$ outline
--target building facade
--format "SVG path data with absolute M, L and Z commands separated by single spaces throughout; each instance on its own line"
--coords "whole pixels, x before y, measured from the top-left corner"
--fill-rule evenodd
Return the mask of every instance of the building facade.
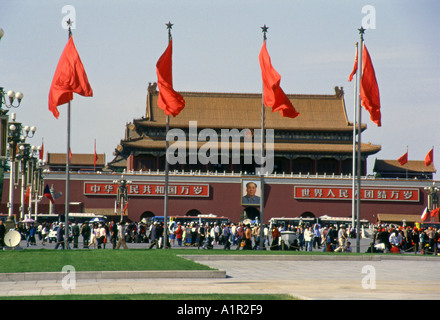
M 104 214 L 118 220 L 123 211 L 115 207 L 119 180 L 122 176 L 129 181 L 127 188 L 128 202 L 125 212 L 127 218 L 134 221 L 164 214 L 165 162 L 167 131 L 172 156 L 180 161 L 170 164 L 168 216 L 207 214 L 227 217 L 234 222 L 261 217 L 259 203 L 245 203 L 246 184 L 253 182 L 261 198 L 261 182 L 255 171 L 261 163 L 255 156 L 260 150 L 258 131 L 261 127 L 261 94 L 182 92 L 187 105 L 178 116 L 170 119 L 168 132 L 164 112 L 157 107 L 158 94 L 155 84 L 149 84 L 145 116 L 125 125 L 124 137 L 115 149 L 114 157 L 101 172 L 72 171 L 70 178 L 70 212 Z M 264 176 L 264 223 L 275 217 L 319 217 L 325 215 L 333 217 L 352 217 L 352 195 L 353 123 L 348 122 L 342 88 L 336 87 L 334 95 L 288 95 L 300 116 L 294 119 L 284 118 L 277 113 L 265 112 L 265 129 L 272 130 L 273 136 L 265 141 L 266 161 L 269 157 L 267 151 L 272 148 L 273 169 Z M 420 216 L 427 204 L 425 188 L 432 186 L 433 180 L 390 178 L 386 179 L 366 176 L 367 158 L 380 151 L 381 147 L 370 143 L 364 143 L 360 146 L 362 179 L 361 184 L 361 218 L 376 222 L 379 214 Z M 45 182 L 57 192 L 65 191 L 65 173 L 58 171 L 63 162 L 61 158 L 61 165 L 55 166 L 45 173 Z M 7 212 L 8 178 L 6 174 L 0 211 Z M 49 213 L 49 200 L 43 197 L 38 204 L 38 213 Z M 63 195 L 56 199 L 54 211 L 63 215 L 65 210 Z M 13 212 L 17 213 L 20 204 L 15 203 Z M 81 165 L 88 168 L 92 158 Z M 201 162 L 200 154 L 211 161 Z M 361 130 L 366 130 L 366 125 L 361 125 Z M 14 199 L 20 199 L 18 192 Z

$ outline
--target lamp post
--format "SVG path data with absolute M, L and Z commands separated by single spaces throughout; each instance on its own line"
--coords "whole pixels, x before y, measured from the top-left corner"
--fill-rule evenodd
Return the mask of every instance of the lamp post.
M 18 163 L 16 160 L 23 160 L 24 157 L 28 157 L 26 147 L 24 142 L 26 138 L 30 138 L 34 136 L 37 127 L 33 127 L 25 126 L 24 129 L 20 122 L 16 122 L 16 117 L 15 113 L 12 113 L 8 128 L 8 141 L 9 157 L 11 165 L 10 174 L 9 199 L 9 203 L 8 222 L 13 221 L 14 197 L 14 185 L 18 185 Z M 22 161 L 22 170 L 24 169 Z M 24 179 L 21 184 L 24 185 Z
M 431 211 L 439 206 L 439 196 L 440 188 L 435 185 L 435 182 L 433 182 L 433 185 L 429 187 L 426 187 L 424 188 L 425 192 L 428 196 L 428 210 Z
M 121 217 L 120 222 L 124 221 L 123 220 L 123 209 L 125 205 L 125 204 L 128 200 L 128 196 L 127 185 L 132 183 L 132 181 L 127 180 L 125 180 L 123 174 L 119 180 L 114 180 L 113 182 L 114 184 L 118 184 L 117 197 L 117 202 L 119 206 L 120 210 Z
M 14 173 L 14 161 L 16 153 L 16 146 L 18 142 L 14 132 L 22 129 L 13 126 L 13 130 L 8 123 L 9 120 L 8 111 L 2 107 L 11 108 L 18 108 L 20 105 L 23 98 L 23 93 L 10 90 L 6 92 L 3 87 L 0 87 L 0 161 L 4 169 L 6 167 L 7 157 L 7 148 L 9 150 L 11 162 L 10 177 L 10 190 L 8 207 L 8 217 L 6 222 L 8 226 L 13 226 L 13 190 L 15 174 Z M 0 30 L 0 41 L 5 33 L 1 27 Z M 15 115 L 14 112 L 11 116 L 13 122 L 15 122 Z
M 22 175 L 21 184 L 21 198 L 20 219 L 25 218 L 25 193 L 29 195 L 28 204 L 28 213 L 30 219 L 30 215 L 32 206 L 32 196 L 33 192 L 32 185 L 33 181 L 34 161 L 36 153 L 38 148 L 27 143 L 19 143 L 19 152 L 16 158 L 20 161 L 21 165 L 21 171 Z M 32 130 L 32 136 L 29 136 L 30 128 L 25 126 L 25 131 L 28 137 L 32 137 L 36 129 L 36 128 Z M 27 188 L 30 188 L 29 193 L 27 193 Z
M 43 160 L 34 158 L 35 167 L 32 185 L 33 187 L 35 203 L 34 210 L 35 217 L 35 221 L 37 221 L 38 209 L 38 204 L 41 199 L 42 199 L 44 190 L 43 168 L 45 166 L 45 162 Z M 41 149 L 39 145 L 38 149 L 38 153 Z

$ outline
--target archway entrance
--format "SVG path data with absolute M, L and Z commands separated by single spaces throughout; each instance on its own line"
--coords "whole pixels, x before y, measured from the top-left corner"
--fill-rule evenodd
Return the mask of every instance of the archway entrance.
M 306 212 L 302 213 L 300 217 L 303 218 L 310 218 L 314 219 L 317 217 L 311 212 Z
M 247 219 L 253 220 L 260 219 L 260 212 L 257 208 L 253 207 L 246 207 L 243 211 L 240 218 L 240 221 L 243 221 Z
M 196 216 L 201 215 L 201 212 L 199 210 L 195 209 L 193 209 L 189 210 L 186 214 L 186 216 Z
M 152 218 L 156 215 L 152 212 L 150 211 L 146 211 L 141 214 L 140 218 L 141 222 L 144 218 L 147 222 L 151 221 L 151 217 Z

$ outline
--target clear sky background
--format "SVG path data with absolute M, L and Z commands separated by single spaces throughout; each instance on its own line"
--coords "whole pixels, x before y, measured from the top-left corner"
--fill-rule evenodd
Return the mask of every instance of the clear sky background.
M 434 147 L 435 168 L 440 169 L 439 103 L 440 99 L 440 18 L 440 1 L 432 0 L 411 1 L 407 0 L 374 1 L 342 0 L 273 0 L 269 1 L 253 0 L 193 0 L 129 1 L 103 0 L 66 2 L 62 1 L 2 0 L 0 10 L 0 26 L 6 32 L 0 43 L 0 87 L 25 93 L 22 105 L 16 109 L 17 121 L 38 127 L 35 136 L 27 141 L 33 145 L 41 145 L 43 138 L 46 153 L 66 153 L 67 104 L 59 107 L 60 116 L 57 121 L 48 109 L 48 93 L 57 64 L 68 38 L 68 31 L 62 28 L 62 21 L 74 12 L 62 12 L 63 6 L 72 5 L 75 10 L 73 38 L 94 92 L 94 97 L 87 98 L 76 95 L 72 101 L 71 148 L 73 153 L 93 153 L 95 138 L 98 153 L 106 153 L 106 163 L 113 159 L 113 151 L 124 136 L 125 124 L 145 115 L 147 87 L 149 82 L 157 81 L 155 64 L 167 46 L 168 36 L 165 24 L 170 20 L 173 24 L 173 68 L 174 88 L 178 91 L 260 93 L 262 84 L 258 56 L 262 43 L 261 27 L 265 24 L 269 27 L 267 47 L 275 69 L 282 75 L 281 86 L 285 92 L 291 94 L 334 94 L 334 86 L 344 87 L 348 119 L 353 122 L 354 83 L 347 80 L 353 66 L 355 43 L 360 40 L 358 31 L 366 14 L 362 14 L 362 7 L 372 5 L 376 12 L 376 28 L 365 32 L 365 42 L 372 58 L 380 90 L 382 110 L 382 127 L 377 128 L 363 109 L 361 121 L 369 126 L 362 136 L 362 142 L 382 145 L 382 150 L 368 159 L 368 172 L 372 173 L 374 159 L 396 159 L 405 153 L 408 146 L 410 160 L 423 160 L 430 149 Z

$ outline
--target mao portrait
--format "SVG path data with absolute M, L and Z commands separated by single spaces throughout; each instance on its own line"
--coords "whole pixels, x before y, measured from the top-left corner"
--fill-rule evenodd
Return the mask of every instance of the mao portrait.
M 257 206 L 260 205 L 260 194 L 261 196 L 260 182 L 258 181 L 246 180 L 242 180 L 242 205 L 253 205 Z

